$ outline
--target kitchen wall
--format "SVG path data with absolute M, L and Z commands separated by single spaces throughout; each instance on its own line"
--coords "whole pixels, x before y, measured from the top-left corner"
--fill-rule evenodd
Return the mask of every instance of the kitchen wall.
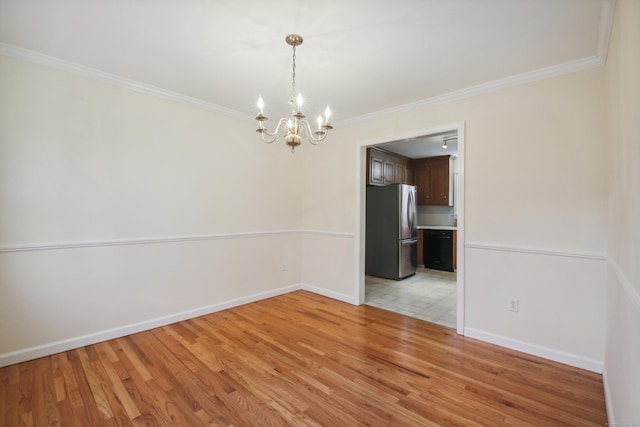
M 283 146 L 267 145 L 256 139 L 253 119 L 232 117 L 106 83 L 91 78 L 0 56 L 0 299 L 0 366 L 144 329 L 298 288 L 301 280 L 299 185 L 291 177 L 300 175 L 300 161 Z
M 640 53 L 638 49 L 640 38 L 640 2 L 633 0 L 617 0 L 614 22 L 606 68 L 607 107 L 608 129 L 605 145 L 610 153 L 608 186 L 610 197 L 609 212 L 607 333 L 604 378 L 608 401 L 609 425 L 640 425 L 640 326 L 640 213 L 640 79 Z
M 453 225 L 455 217 L 456 219 L 454 208 L 453 206 L 418 206 L 417 209 L 418 225 Z
M 363 204 L 364 146 L 426 134 L 453 124 L 464 123 L 464 151 L 465 203 L 463 236 L 466 243 L 464 254 L 465 297 L 464 302 L 465 334 L 600 372 L 604 357 L 604 340 L 607 221 L 607 171 L 602 164 L 608 155 L 604 140 L 604 88 L 602 67 L 528 83 L 442 104 L 393 113 L 342 125 L 317 150 L 305 152 L 303 227 L 323 234 L 321 254 L 312 241 L 304 247 L 317 260 L 303 270 L 302 282 L 362 300 Z M 516 313 L 505 310 L 510 297 L 520 298 L 520 310 Z M 339 264 L 342 272 L 326 279 L 323 271 Z M 347 263 L 343 257 L 350 249 L 354 251 Z M 327 167 L 337 160 L 338 164 L 327 174 Z M 332 231 L 343 234 L 332 238 Z

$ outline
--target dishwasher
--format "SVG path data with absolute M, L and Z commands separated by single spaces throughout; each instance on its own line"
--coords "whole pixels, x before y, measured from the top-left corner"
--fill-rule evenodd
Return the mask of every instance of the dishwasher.
M 453 230 L 441 230 L 425 229 L 423 232 L 423 259 L 425 268 L 434 269 L 453 272 Z

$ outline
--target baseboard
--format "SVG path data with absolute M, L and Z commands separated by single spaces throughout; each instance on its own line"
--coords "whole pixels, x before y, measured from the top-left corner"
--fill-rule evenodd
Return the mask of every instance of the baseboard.
M 597 373 L 603 373 L 603 362 L 538 345 L 502 336 L 472 328 L 464 327 L 464 336 L 498 345 L 507 348 L 536 356 L 575 367 Z
M 354 305 L 358 305 L 357 301 L 355 297 L 340 293 L 332 291 L 326 290 L 326 289 L 302 283 L 301 285 L 301 289 L 334 299 Z
M 611 395 L 609 387 L 608 377 L 606 367 L 605 367 L 602 374 L 603 376 L 603 382 L 605 402 L 606 407 L 607 419 L 608 423 L 606 425 L 610 426 L 614 426 L 616 425 L 614 417 L 613 404 L 611 400 Z
M 0 354 L 0 367 L 6 366 L 74 349 L 108 340 L 117 338 L 163 326 L 185 320 L 269 298 L 301 289 L 301 285 L 297 284 L 222 302 L 141 322 L 68 339 L 54 342 L 8 353 Z

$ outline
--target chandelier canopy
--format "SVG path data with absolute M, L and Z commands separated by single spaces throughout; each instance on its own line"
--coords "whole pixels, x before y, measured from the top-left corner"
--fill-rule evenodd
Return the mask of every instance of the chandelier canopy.
M 286 43 L 292 47 L 292 92 L 291 97 L 288 102 L 291 109 L 291 113 L 289 117 L 284 117 L 280 118 L 274 132 L 269 132 L 265 127 L 264 122 L 268 120 L 268 117 L 264 115 L 264 102 L 260 96 L 257 104 L 259 111 L 255 119 L 259 122 L 259 126 L 256 132 L 260 133 L 263 141 L 267 143 L 271 143 L 275 141 L 280 130 L 283 129 L 285 142 L 294 152 L 295 148 L 301 144 L 301 134 L 304 133 L 311 144 L 316 145 L 326 138 L 328 131 L 334 128 L 329 122 L 331 111 L 328 105 L 325 111 L 324 117 L 318 115 L 317 122 L 317 127 L 314 131 L 302 111 L 303 99 L 302 95 L 296 92 L 296 47 L 302 44 L 303 38 L 297 34 L 288 34 L 285 39 Z

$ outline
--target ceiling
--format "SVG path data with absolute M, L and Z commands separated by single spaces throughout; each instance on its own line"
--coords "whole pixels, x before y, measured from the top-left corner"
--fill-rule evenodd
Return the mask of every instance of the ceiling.
M 329 103 L 333 111 L 334 125 L 454 94 L 546 73 L 572 71 L 601 63 L 606 52 L 613 0 L 294 0 L 172 0 L 0 0 L 0 53 L 78 69 L 114 80 L 195 100 L 212 108 L 249 119 L 257 112 L 255 104 L 259 94 L 265 99 L 265 114 L 273 119 L 286 114 L 291 88 L 291 48 L 284 41 L 285 35 L 296 32 L 304 37 L 304 42 L 297 50 L 297 88 L 305 97 L 305 112 L 312 119 Z
M 376 145 L 388 151 L 396 153 L 408 158 L 415 159 L 447 155 L 458 156 L 458 146 L 457 131 L 450 132 L 441 132 L 414 138 L 400 140 L 378 145 Z M 446 139 L 446 147 L 443 145 Z

